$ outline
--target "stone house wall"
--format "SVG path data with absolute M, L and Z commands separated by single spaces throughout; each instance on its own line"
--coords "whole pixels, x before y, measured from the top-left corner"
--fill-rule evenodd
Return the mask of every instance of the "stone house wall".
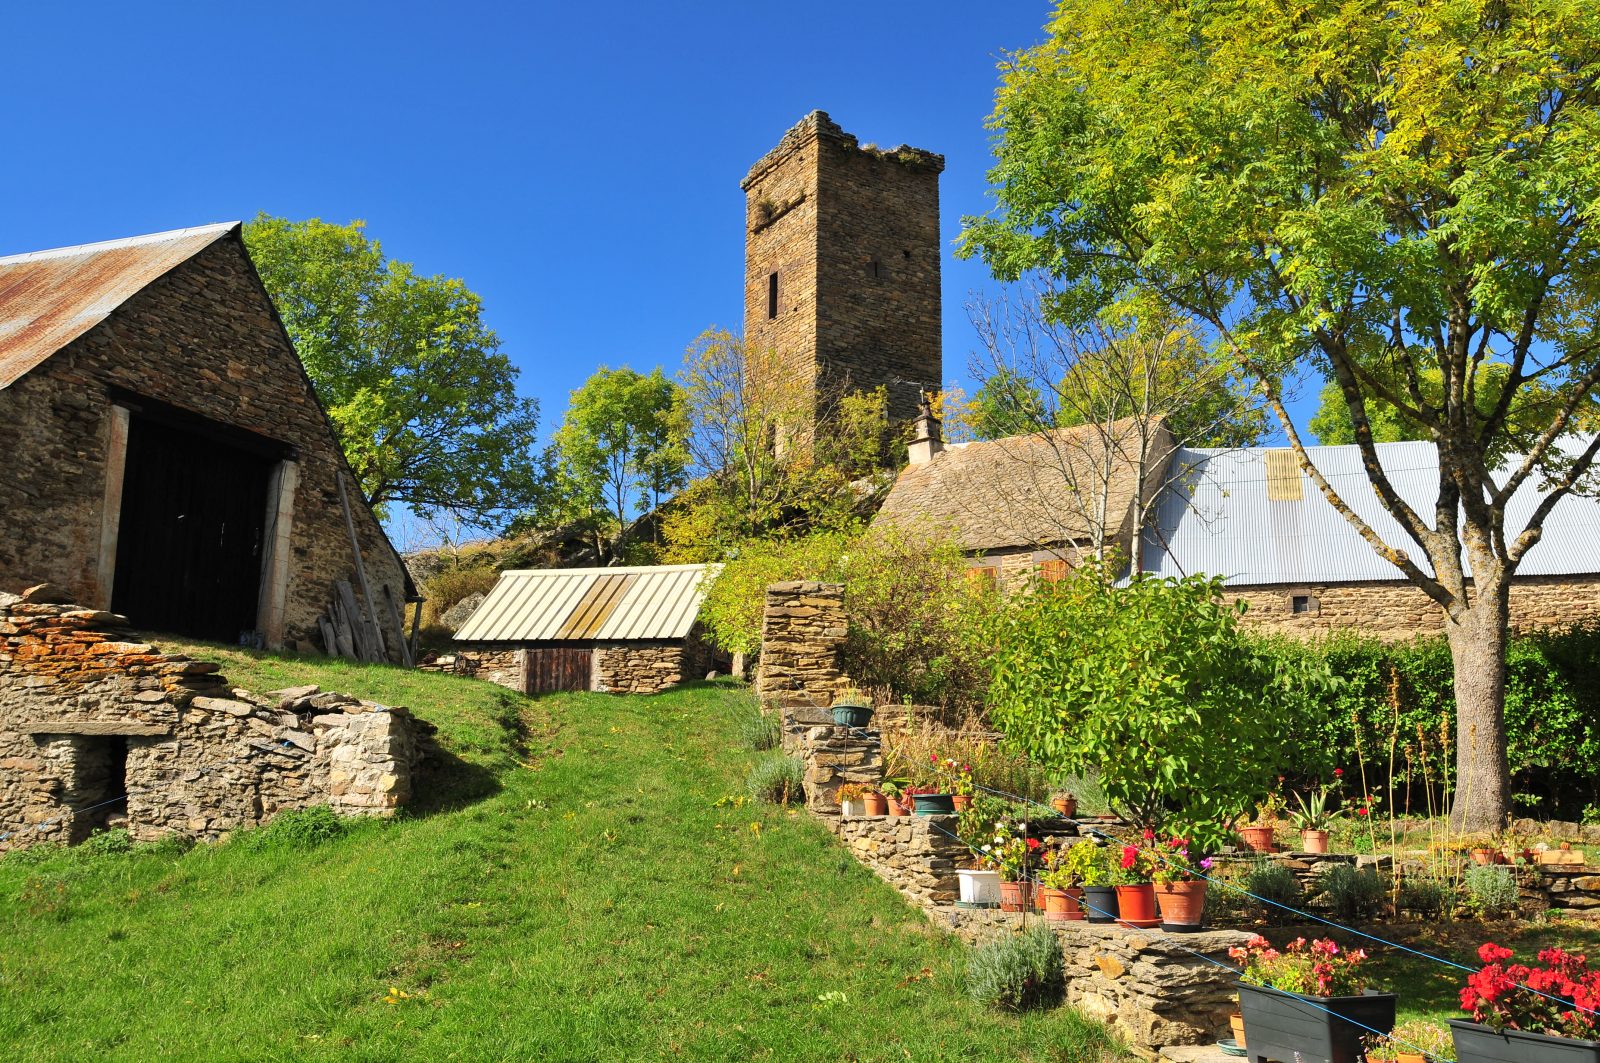
M 262 695 L 231 687 L 213 664 L 164 653 L 127 632 L 120 617 L 75 606 L 0 594 L 0 851 L 49 841 L 80 842 L 98 825 L 125 825 L 138 841 L 176 833 L 210 841 L 271 818 L 277 811 L 326 803 L 343 815 L 389 815 L 410 797 L 420 729 L 405 708 L 382 706 L 308 686 Z
M 116 416 L 113 389 L 123 389 L 265 437 L 294 449 L 295 481 L 281 631 L 265 631 L 269 644 L 322 650 L 315 618 L 329 607 L 334 580 L 353 578 L 354 564 L 334 476 L 347 468 L 326 416 L 236 234 L 225 236 L 126 301 L 106 319 L 0 393 L 0 450 L 7 462 L 0 488 L 0 587 L 52 582 L 66 589 L 76 601 L 108 609 L 112 589 L 99 571 L 109 458 L 115 451 Z M 389 618 L 382 587 L 403 610 L 407 590 L 402 565 L 376 519 L 356 492 L 352 498 L 354 523 L 389 648 L 397 651 L 399 634 Z
M 763 615 L 762 641 L 756 692 L 764 706 L 781 701 L 803 700 L 818 705 L 829 705 L 842 679 L 842 652 L 847 632 L 843 585 L 807 581 L 777 583 L 767 589 Z
M 1227 596 L 1244 600 L 1249 605 L 1243 620 L 1249 625 L 1304 638 L 1339 630 L 1352 630 L 1394 641 L 1444 632 L 1443 610 L 1420 590 L 1403 581 L 1305 585 L 1281 585 L 1229 588 Z M 1519 577 L 1513 581 L 1510 597 L 1512 627 L 1519 629 L 1560 626 L 1600 617 L 1600 575 Z M 1310 598 L 1311 611 L 1297 614 L 1292 611 L 1294 596 Z
M 686 639 L 596 643 L 589 647 L 592 654 L 590 689 L 600 692 L 654 694 L 704 676 L 714 667 L 714 653 L 697 628 Z M 534 643 L 464 643 L 449 659 L 450 667 L 523 693 L 524 654 L 544 644 Z

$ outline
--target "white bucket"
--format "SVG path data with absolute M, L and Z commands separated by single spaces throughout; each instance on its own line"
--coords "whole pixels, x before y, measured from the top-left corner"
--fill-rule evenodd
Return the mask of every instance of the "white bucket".
M 864 800 L 847 800 L 841 803 L 841 814 L 843 818 L 855 818 L 865 816 L 865 804 Z
M 962 903 L 986 906 L 998 906 L 1000 902 L 1000 877 L 998 871 L 973 869 L 958 869 L 960 889 L 959 899 Z

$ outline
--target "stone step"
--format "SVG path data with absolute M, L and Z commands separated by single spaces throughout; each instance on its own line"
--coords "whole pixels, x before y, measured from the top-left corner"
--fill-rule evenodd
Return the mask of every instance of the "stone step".
M 1230 1055 L 1214 1045 L 1180 1045 L 1161 1048 L 1158 1058 L 1176 1063 L 1234 1063 L 1246 1057 Z

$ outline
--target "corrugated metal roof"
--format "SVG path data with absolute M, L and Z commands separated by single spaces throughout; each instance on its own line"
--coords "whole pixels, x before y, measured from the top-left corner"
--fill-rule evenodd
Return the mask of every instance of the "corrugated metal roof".
M 179 230 L 119 240 L 0 257 L 0 390 L 7 387 L 104 319 L 131 296 L 217 240 L 239 228 L 236 222 Z
M 453 637 L 459 641 L 619 641 L 681 638 L 688 635 L 699 613 L 707 581 L 720 568 L 709 564 L 620 568 L 521 570 L 502 572 L 494 588 Z
M 1181 485 L 1158 504 L 1154 526 L 1144 533 L 1144 569 L 1164 577 L 1201 573 L 1224 576 L 1230 586 L 1404 579 L 1399 570 L 1378 556 L 1308 479 L 1298 497 L 1278 500 L 1270 496 L 1289 494 L 1271 473 L 1272 448 L 1225 450 L 1183 448 L 1175 455 L 1172 478 Z M 1518 575 L 1586 574 L 1600 571 L 1600 501 L 1570 495 L 1558 502 L 1545 522 L 1544 536 L 1519 565 Z M 1388 544 L 1404 550 L 1425 571 L 1432 571 L 1422 550 L 1383 507 L 1367 480 L 1356 445 L 1307 447 L 1312 463 L 1347 502 Z M 1430 521 L 1438 487 L 1437 451 L 1430 442 L 1379 443 L 1379 460 L 1403 499 Z M 1526 481 L 1506 506 L 1508 536 L 1523 529 L 1542 495 L 1537 475 Z

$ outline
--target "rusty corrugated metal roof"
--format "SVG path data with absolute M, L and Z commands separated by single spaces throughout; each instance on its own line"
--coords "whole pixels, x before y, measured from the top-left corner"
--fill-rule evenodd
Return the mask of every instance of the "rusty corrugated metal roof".
M 132 238 L 0 257 L 0 389 L 6 388 L 100 322 L 130 297 L 219 239 L 240 228 L 235 222 L 165 232 Z
M 503 572 L 492 591 L 455 634 L 457 641 L 621 641 L 686 637 L 697 617 L 707 583 L 720 566 L 676 565 L 627 568 L 520 570 Z

